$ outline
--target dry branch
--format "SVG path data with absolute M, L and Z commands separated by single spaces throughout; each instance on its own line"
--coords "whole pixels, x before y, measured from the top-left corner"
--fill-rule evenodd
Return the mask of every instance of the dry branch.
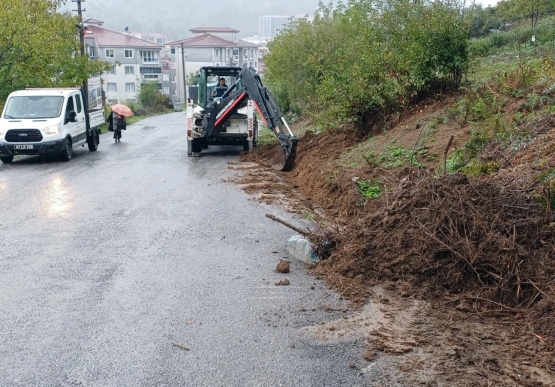
M 304 230 L 297 227 L 275 216 L 271 214 L 266 214 L 266 218 L 267 217 L 288 227 L 300 234 L 303 235 L 307 236 L 311 234 L 310 230 Z

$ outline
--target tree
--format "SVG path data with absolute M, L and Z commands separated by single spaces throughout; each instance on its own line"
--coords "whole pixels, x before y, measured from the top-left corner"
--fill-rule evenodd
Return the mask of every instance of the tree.
M 109 63 L 89 60 L 88 56 L 80 57 L 80 46 L 77 27 L 78 19 L 67 12 L 63 13 L 58 11 L 64 0 L 3 0 L 0 9 L 0 66 L 0 101 L 4 100 L 10 92 L 27 86 L 34 87 L 79 86 L 94 73 L 101 73 L 109 68 Z
M 499 2 L 498 8 L 501 13 L 506 15 L 514 20 L 525 19 L 530 19 L 532 29 L 536 27 L 540 17 L 555 9 L 553 2 L 553 0 L 508 0 Z
M 461 12 L 461 5 L 451 0 L 349 0 L 334 7 L 321 4 L 313 21 L 301 20 L 291 25 L 269 45 L 269 54 L 265 57 L 266 67 L 265 77 L 277 96 L 279 104 L 290 108 L 300 106 L 313 118 L 313 122 L 328 126 L 345 120 L 356 121 L 363 130 L 369 129 L 376 123 L 384 120 L 393 112 L 403 109 L 418 96 L 435 88 L 459 85 L 468 63 L 468 26 Z

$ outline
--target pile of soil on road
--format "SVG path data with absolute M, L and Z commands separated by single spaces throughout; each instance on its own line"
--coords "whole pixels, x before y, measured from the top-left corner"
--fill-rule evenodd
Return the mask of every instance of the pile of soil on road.
M 400 298 L 413 298 L 431 302 L 433 317 L 420 335 L 431 335 L 444 324 L 436 318 L 449 319 L 449 333 L 442 332 L 443 341 L 434 340 L 434 347 L 446 345 L 444 356 L 450 357 L 448 375 L 463 375 L 472 368 L 476 374 L 467 375 L 467 382 L 455 385 L 478 385 L 486 379 L 505 385 L 511 381 L 517 385 L 550 385 L 555 379 L 555 221 L 552 211 L 546 211 L 540 176 L 554 165 L 555 133 L 553 129 L 543 132 L 544 141 L 509 156 L 506 149 L 492 147 L 486 151 L 488 160 L 503 160 L 501 171 L 484 178 L 470 179 L 460 173 L 437 178 L 427 171 L 407 169 L 382 170 L 366 164 L 351 168 L 342 167 L 338 161 L 341 154 L 361 140 L 347 127 L 325 135 L 308 133 L 299 141 L 296 169 L 288 173 L 273 172 L 266 165 L 260 169 L 279 177 L 280 192 L 286 196 L 289 191 L 309 211 L 325 214 L 320 220 L 321 229 L 313 234 L 312 241 L 326 258 L 312 270 L 354 303 L 368 300 L 373 285 L 387 283 Z M 384 183 L 385 193 L 379 199 L 363 199 L 355 183 L 360 179 L 374 179 Z M 243 160 L 263 163 L 277 151 L 276 145 L 271 145 L 251 154 L 243 154 Z M 484 337 L 490 342 L 492 351 L 505 353 L 503 360 L 488 352 Z M 464 318 L 474 321 L 471 329 L 455 322 Z M 467 335 L 481 326 L 485 327 L 471 338 Z M 531 163 L 532 159 L 549 160 L 540 165 Z M 516 371 L 534 366 L 534 372 Z M 378 349 L 388 346 L 379 342 Z M 518 379 L 525 374 L 529 379 Z

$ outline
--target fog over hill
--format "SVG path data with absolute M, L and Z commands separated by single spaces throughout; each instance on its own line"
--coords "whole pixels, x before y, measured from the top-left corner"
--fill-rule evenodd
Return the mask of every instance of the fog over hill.
M 185 38 L 191 36 L 189 29 L 204 26 L 232 27 L 240 31 L 239 38 L 258 35 L 258 17 L 266 15 L 283 15 L 287 16 L 313 14 L 318 5 L 319 0 L 282 0 L 278 1 L 264 0 L 245 2 L 235 2 L 219 0 L 213 0 L 205 2 L 166 0 L 85 0 L 82 6 L 86 9 L 84 16 L 101 20 L 105 22 L 104 27 L 117 31 L 123 31 L 128 26 L 130 31 L 143 32 L 162 32 L 170 35 L 175 39 Z M 76 3 L 68 2 L 65 9 L 76 9 Z

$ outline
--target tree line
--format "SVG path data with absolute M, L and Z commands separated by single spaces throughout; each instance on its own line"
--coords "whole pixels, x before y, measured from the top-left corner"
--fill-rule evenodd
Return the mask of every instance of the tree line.
M 321 3 L 313 20 L 304 19 L 291 22 L 288 27 L 269 44 L 269 52 L 265 58 L 266 67 L 265 78 L 284 110 L 308 115 L 317 126 L 327 127 L 347 121 L 354 121 L 365 131 L 394 114 L 402 112 L 411 104 L 439 89 L 458 88 L 468 69 L 470 56 L 470 38 L 479 36 L 498 25 L 491 22 L 491 15 L 502 15 L 503 23 L 528 17 L 536 23 L 539 16 L 548 13 L 553 6 L 553 0 L 503 0 L 497 8 L 486 8 L 473 4 L 469 6 L 462 0 L 349 0 L 336 6 Z

